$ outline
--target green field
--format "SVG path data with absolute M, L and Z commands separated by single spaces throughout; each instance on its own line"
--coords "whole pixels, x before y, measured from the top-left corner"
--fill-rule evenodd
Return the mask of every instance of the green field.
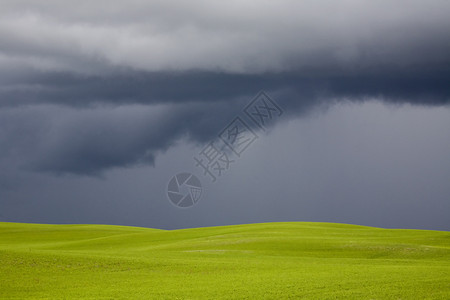
M 0 223 L 0 299 L 192 299 L 283 299 L 287 298 L 334 299 L 450 299 L 450 232 L 415 230 L 393 230 L 351 225 L 324 223 L 300 223 L 271 223 L 176 230 L 171 231 L 132 227 L 97 225 L 50 225 L 7 223 Z

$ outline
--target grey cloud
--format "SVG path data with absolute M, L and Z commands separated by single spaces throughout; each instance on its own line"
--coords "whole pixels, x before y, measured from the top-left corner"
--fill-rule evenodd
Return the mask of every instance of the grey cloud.
M 300 115 L 319 105 L 328 105 L 341 100 L 360 101 L 375 98 L 392 103 L 406 103 L 420 105 L 448 105 L 450 100 L 450 70 L 449 3 L 442 1 L 411 1 L 401 10 L 397 1 L 302 2 L 285 0 L 274 3 L 261 1 L 229 2 L 196 1 L 192 2 L 143 1 L 79 1 L 77 6 L 69 10 L 62 1 L 51 1 L 46 5 L 31 1 L 3 1 L 0 17 L 0 101 L 3 142 L 0 151 L 29 168 L 41 171 L 95 175 L 112 168 L 153 162 L 157 154 L 167 149 L 178 139 L 185 137 L 195 142 L 202 142 L 213 136 L 260 90 L 265 90 L 293 117 Z
M 89 76 L 70 73 L 43 73 L 31 72 L 18 78 L 12 78 L 0 88 L 1 105 L 8 106 L 49 103 L 73 106 L 87 106 L 100 103 L 120 105 L 125 104 L 194 103 L 202 103 L 221 102 L 252 97 L 257 91 L 262 89 L 272 92 L 288 90 L 298 99 L 291 101 L 315 101 L 321 98 L 340 98 L 382 97 L 398 101 L 408 101 L 426 104 L 444 104 L 449 102 L 450 88 L 447 81 L 450 75 L 450 62 L 447 64 L 414 66 L 403 68 L 388 65 L 350 71 L 334 66 L 321 70 L 314 69 L 291 72 L 252 74 L 241 74 L 205 71 L 161 72 L 118 71 L 104 76 Z
M 74 109 L 52 105 L 11 108 L 0 113 L 0 135 L 7 143 L 1 143 L 0 151 L 10 164 L 12 160 L 20 169 L 49 172 L 55 174 L 71 174 L 101 176 L 104 171 L 112 168 L 133 166 L 139 164 L 154 164 L 155 156 L 165 151 L 178 140 L 183 138 L 201 142 L 213 136 L 232 116 L 233 106 L 227 104 L 210 106 L 206 105 L 175 106 L 167 105 L 144 106 L 140 105 L 112 106 L 83 109 Z
M 103 223 L 172 228 L 253 222 L 300 220 L 341 222 L 380 226 L 448 229 L 449 167 L 448 109 L 450 101 L 450 17 L 450 1 L 395 0 L 241 1 L 92 0 L 62 1 L 0 0 L 0 219 L 8 221 L 73 223 Z M 166 183 L 177 171 L 194 169 L 192 155 L 224 128 L 260 90 L 265 90 L 284 110 L 283 119 L 267 138 L 258 139 L 258 147 L 251 147 L 218 184 L 205 186 L 202 202 L 192 210 L 175 210 L 166 200 Z M 308 112 L 328 108 L 328 113 L 309 117 Z M 386 102 L 402 109 L 386 108 Z M 139 168 L 138 165 L 151 165 L 155 168 Z
M 231 98 L 250 97 L 262 88 L 271 92 L 290 90 L 299 98 L 342 97 L 380 96 L 386 98 L 422 98 L 424 102 L 445 102 L 449 99 L 445 79 L 450 74 L 450 38 L 448 34 L 450 4 L 445 1 L 410 1 L 400 10 L 398 1 L 342 1 L 338 4 L 333 1 L 303 2 L 286 0 L 275 3 L 263 1 L 230 2 L 224 3 L 209 1 L 177 2 L 155 1 L 117 1 L 113 3 L 99 1 L 80 1 L 78 6 L 67 10 L 64 1 L 51 1 L 46 5 L 30 1 L 3 1 L 3 8 L 0 14 L 0 105 L 54 103 L 75 106 L 104 102 L 115 104 L 134 103 L 146 104 L 194 101 L 227 101 Z
M 378 64 L 395 64 L 406 65 L 428 63 L 437 63 L 448 60 L 450 46 L 448 34 L 450 4 L 446 1 L 429 1 L 425 4 L 421 1 L 362 1 L 348 0 L 337 3 L 333 1 L 297 1 L 285 0 L 274 3 L 266 1 L 229 1 L 225 3 L 210 1 L 117 1 L 113 3 L 99 1 L 79 1 L 77 6 L 69 10 L 63 1 L 53 1 L 45 5 L 31 1 L 3 1 L 0 28 L 2 62 L 14 59 L 19 63 L 40 69 L 92 73 L 100 73 L 109 66 L 129 67 L 134 69 L 150 71 L 203 69 L 247 73 L 294 70 L 306 66 L 325 66 L 331 63 L 354 67 Z
M 395 71 L 389 67 L 352 74 L 338 73 L 328 70 L 319 74 L 296 72 L 253 74 L 236 74 L 194 71 L 186 72 L 143 72 L 129 71 L 105 77 L 99 76 L 83 76 L 67 73 L 51 73 L 31 74 L 16 88 L 12 85 L 1 91 L 4 110 L 2 118 L 9 128 L 5 146 L 17 148 L 14 155 L 21 156 L 23 168 L 56 173 L 69 173 L 83 175 L 101 175 L 103 171 L 118 167 L 126 167 L 144 163 L 153 164 L 156 155 L 166 150 L 179 139 L 184 137 L 196 142 L 202 142 L 211 138 L 251 100 L 259 89 L 264 89 L 284 108 L 288 116 L 297 117 L 320 105 L 328 106 L 341 100 L 360 101 L 376 98 L 391 103 L 423 105 L 449 105 L 450 86 L 446 83 L 450 73 L 445 65 L 440 67 L 432 66 L 411 71 L 404 69 Z M 39 146 L 31 152 L 27 151 L 33 143 Z

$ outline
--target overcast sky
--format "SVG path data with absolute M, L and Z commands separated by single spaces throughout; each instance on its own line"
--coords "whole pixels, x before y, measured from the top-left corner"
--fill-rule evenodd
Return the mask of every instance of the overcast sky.
M 0 0 L 0 221 L 52 223 L 100 223 L 142 226 L 168 229 L 272 221 L 317 221 L 352 223 L 374 226 L 450 230 L 450 1 L 350 1 L 261 1 L 129 1 L 78 0 L 76 4 L 66 1 Z M 215 141 L 237 116 L 258 137 L 238 156 L 227 148 L 223 152 L 234 160 L 214 183 L 193 160 L 211 141 Z M 167 196 L 167 185 L 172 176 L 181 172 L 193 173 L 201 181 L 203 192 L 197 205 L 182 209 L 172 205 Z M 278 110 L 262 129 L 243 109 L 263 90 Z

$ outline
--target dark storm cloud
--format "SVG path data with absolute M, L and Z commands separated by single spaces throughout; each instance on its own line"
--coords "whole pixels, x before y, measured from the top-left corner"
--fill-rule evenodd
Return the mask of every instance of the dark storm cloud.
M 22 169 L 49 172 L 56 174 L 71 174 L 101 176 L 103 171 L 117 167 L 126 167 L 138 164 L 153 164 L 156 155 L 168 149 L 177 139 L 186 138 L 201 142 L 215 135 L 236 109 L 229 103 L 218 105 L 193 104 L 188 107 L 178 105 L 157 105 L 151 106 L 135 105 L 100 107 L 84 109 L 75 109 L 52 105 L 9 108 L 0 112 L 0 137 L 9 143 L 0 144 L 1 161 L 3 166 L 12 165 Z
M 409 1 L 404 7 L 396 1 L 277 1 L 216 2 L 212 1 L 171 2 L 163 1 L 118 1 L 113 3 L 99 1 L 79 1 L 77 7 L 66 10 L 63 1 L 52 1 L 45 5 L 29 1 L 3 1 L 0 17 L 0 102 L 3 141 L 0 150 L 25 168 L 48 172 L 96 175 L 107 169 L 153 162 L 158 153 L 167 149 L 178 139 L 185 137 L 195 141 L 205 141 L 216 133 L 260 90 L 266 90 L 292 116 L 300 115 L 315 106 L 345 99 L 355 101 L 376 98 L 389 102 L 428 105 L 448 105 L 450 98 L 450 36 L 449 3 L 444 1 Z
M 383 98 L 392 103 L 408 103 L 426 105 L 444 105 L 449 103 L 449 85 L 441 74 L 416 78 L 410 75 L 385 77 L 370 76 L 357 78 L 342 76 L 330 79 L 307 79 L 291 74 L 281 74 L 260 76 L 240 75 L 235 77 L 225 74 L 198 74 L 191 77 L 178 75 L 155 84 L 155 89 L 146 88 L 148 82 L 133 81 L 128 77 L 115 81 L 99 80 L 98 85 L 92 83 L 87 92 L 81 83 L 75 87 L 61 89 L 58 93 L 37 99 L 46 99 L 51 105 L 9 107 L 10 116 L 3 128 L 9 128 L 8 145 L 28 149 L 33 142 L 40 147 L 33 147 L 33 152 L 23 154 L 30 159 L 24 164 L 24 168 L 57 173 L 68 173 L 98 175 L 105 170 L 116 167 L 124 167 L 142 163 L 154 164 L 155 155 L 169 148 L 176 140 L 184 137 L 199 142 L 212 138 L 251 100 L 260 80 L 264 82 L 270 95 L 292 116 L 298 115 L 319 104 L 328 104 L 329 100 L 342 98 L 358 101 L 368 98 Z M 80 101 L 85 101 L 83 107 L 54 106 L 55 103 L 81 106 Z M 95 102 L 116 105 L 85 107 Z M 157 81 L 165 76 L 159 75 Z
M 93 103 L 101 103 L 121 105 L 126 104 L 153 104 L 166 103 L 213 102 L 228 101 L 238 98 L 251 98 L 260 88 L 273 92 L 288 90 L 292 93 L 290 101 L 299 102 L 285 105 L 301 106 L 303 102 L 319 100 L 323 98 L 337 98 L 342 97 L 359 99 L 363 97 L 382 97 L 390 100 L 428 104 L 446 104 L 450 99 L 450 86 L 447 81 L 450 76 L 450 60 L 449 64 L 414 66 L 400 68 L 396 66 L 384 66 L 365 69 L 355 69 L 351 72 L 338 68 L 330 68 L 326 70 L 311 70 L 256 74 L 242 74 L 206 71 L 163 72 L 123 71 L 103 76 L 99 76 L 52 72 L 28 74 L 13 84 L 9 84 L 0 89 L 1 105 L 8 106 L 48 103 L 76 106 L 88 106 Z

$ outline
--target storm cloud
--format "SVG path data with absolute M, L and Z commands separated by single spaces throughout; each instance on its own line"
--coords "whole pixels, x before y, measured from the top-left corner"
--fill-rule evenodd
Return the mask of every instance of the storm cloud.
M 0 0 L 0 193 L 12 189 L 33 174 L 38 176 L 50 174 L 55 178 L 104 178 L 107 172 L 130 170 L 137 166 L 155 166 L 158 157 L 185 144 L 201 145 L 217 135 L 259 91 L 263 90 L 283 108 L 285 124 L 307 117 L 312 111 L 324 111 L 347 104 L 382 103 L 389 106 L 444 108 L 450 105 L 450 1 L 358 1 L 354 0 L 336 1 L 253 0 L 245 1 L 127 1 L 79 0 L 75 5 L 62 1 Z
M 230 1 L 223 3 L 216 1 L 122 1 L 80 1 L 68 10 L 66 2 L 48 1 L 45 5 L 31 1 L 2 1 L 1 19 L 2 57 L 1 61 L 2 67 L 29 66 L 43 70 L 66 70 L 84 73 L 103 73 L 116 66 L 150 71 L 198 69 L 245 73 L 292 70 L 302 67 L 327 66 L 337 64 L 347 68 L 351 67 L 390 64 L 403 65 L 440 63 L 448 58 L 449 40 L 447 32 L 449 5 L 446 1 L 428 1 L 425 6 L 422 1 L 362 1 L 348 0 L 337 3 L 333 1 L 297 1 L 285 0 L 274 3 L 270 1 Z

